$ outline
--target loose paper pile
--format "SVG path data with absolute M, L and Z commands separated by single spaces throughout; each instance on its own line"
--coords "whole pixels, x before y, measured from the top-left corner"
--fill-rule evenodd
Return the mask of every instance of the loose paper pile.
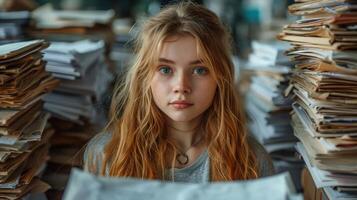
M 42 107 L 41 96 L 51 91 L 60 83 L 56 80 L 45 71 L 45 61 L 43 61 L 41 50 L 46 48 L 49 44 L 41 40 L 34 40 L 25 42 L 13 43 L 0 46 L 0 199 L 17 199 L 24 196 L 28 193 L 37 192 L 43 192 L 48 189 L 48 185 L 40 180 L 38 176 L 43 170 L 48 158 L 49 140 L 53 133 L 53 129 L 47 125 L 47 121 L 49 117 L 48 113 L 43 112 Z
M 249 61 L 246 65 L 244 73 L 251 72 L 251 83 L 249 88 L 246 92 L 245 106 L 250 119 L 249 126 L 250 131 L 265 147 L 273 159 L 274 166 L 277 172 L 288 171 L 292 174 L 296 185 L 299 190 L 301 189 L 300 184 L 300 175 L 303 164 L 295 155 L 296 151 L 294 147 L 297 141 L 290 124 L 291 122 L 289 113 L 292 109 L 291 105 L 293 100 L 292 96 L 285 96 L 284 93 L 288 86 L 293 64 L 289 60 L 284 54 L 287 47 L 284 43 L 272 42 L 271 43 L 254 41 L 252 44 L 253 52 L 249 57 Z
M 101 113 L 97 113 L 95 105 L 104 93 L 113 77 L 108 71 L 107 66 L 104 61 L 103 55 L 104 51 L 104 43 L 100 41 L 98 42 L 92 42 L 88 40 L 83 40 L 76 42 L 52 42 L 49 48 L 45 52 L 44 58 L 48 63 L 46 70 L 52 73 L 52 75 L 61 79 L 61 84 L 54 92 L 45 96 L 45 108 L 50 111 L 59 118 L 83 124 L 84 123 L 83 118 L 87 119 L 91 122 L 97 122 Z
M 111 25 L 115 14 L 113 10 L 102 11 L 96 10 L 80 10 L 71 11 L 59 10 L 55 10 L 48 4 L 39 8 L 32 12 L 32 17 L 35 22 L 31 29 L 29 33 L 32 37 L 41 38 L 45 38 L 51 41 L 76 41 L 84 39 L 84 38 L 98 40 L 104 40 L 109 47 L 115 38 L 113 33 Z
M 279 36 L 280 39 L 290 42 L 294 47 L 287 52 L 296 63 L 296 69 L 292 78 L 293 91 L 297 98 L 293 106 L 294 110 L 293 121 L 294 132 L 301 142 L 296 147 L 302 155 L 317 187 L 323 188 L 329 199 L 357 198 L 357 160 L 356 156 L 357 150 L 357 53 L 357 33 L 356 29 L 357 21 L 357 2 L 346 0 L 333 1 L 329 0 L 316 0 L 314 1 L 300 1 L 290 6 L 289 11 L 293 14 L 302 16 L 302 19 L 293 24 L 287 25 Z
M 105 123 L 104 109 L 99 103 L 113 78 L 108 71 L 106 63 L 104 61 L 104 43 L 101 41 L 95 42 L 87 40 L 83 40 L 75 42 L 52 42 L 49 48 L 45 50 L 44 58 L 48 63 L 46 70 L 61 80 L 60 86 L 56 88 L 54 92 L 47 94 L 43 99 L 45 103 L 43 107 L 55 117 L 50 120 L 54 127 L 56 132 L 51 142 L 52 146 L 50 152 L 51 158 L 46 179 L 57 189 L 63 189 L 65 185 L 70 168 L 74 166 L 80 167 L 82 164 L 81 160 L 85 144 L 90 140 L 92 136 L 100 131 L 101 125 Z

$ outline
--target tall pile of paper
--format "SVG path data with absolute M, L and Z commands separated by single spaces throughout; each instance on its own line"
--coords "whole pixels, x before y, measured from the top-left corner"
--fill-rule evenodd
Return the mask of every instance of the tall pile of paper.
M 109 85 L 113 78 L 109 71 L 104 59 L 104 42 L 101 41 L 95 42 L 87 40 L 83 40 L 75 42 L 52 42 L 50 46 L 44 51 L 44 58 L 48 63 L 45 69 L 56 77 L 60 79 L 60 85 L 51 93 L 44 96 L 44 108 L 54 116 L 50 121 L 56 131 L 53 138 L 50 152 L 51 158 L 48 173 L 56 172 L 56 174 L 48 175 L 46 180 L 51 180 L 50 183 L 58 189 L 63 189 L 70 169 L 73 166 L 81 167 L 81 154 L 84 146 L 94 134 L 99 132 L 100 127 L 105 123 L 106 117 L 103 110 L 105 110 L 101 104 L 101 100 Z
M 41 97 L 55 88 L 59 82 L 53 78 L 50 74 L 45 71 L 45 62 L 40 51 L 48 47 L 48 44 L 42 40 L 33 40 L 24 42 L 12 43 L 0 46 L 0 199 L 17 199 L 33 192 L 43 192 L 48 189 L 48 185 L 40 180 L 38 176 L 42 173 L 48 157 L 49 140 L 53 133 L 53 130 L 47 123 L 49 115 L 42 110 L 42 106 Z
M 250 120 L 249 125 L 250 132 L 262 143 L 273 158 L 273 162 L 277 172 L 286 171 L 290 171 L 299 190 L 300 188 L 300 172 L 302 168 L 302 163 L 295 156 L 295 152 L 294 146 L 297 141 L 290 124 L 290 115 L 292 100 L 291 96 L 285 97 L 284 93 L 289 84 L 289 80 L 291 76 L 291 69 L 293 65 L 283 53 L 287 48 L 283 43 L 273 42 L 269 43 L 265 43 L 254 41 L 252 44 L 253 52 L 250 56 L 245 68 L 245 73 L 251 72 L 251 82 L 249 88 L 246 92 L 245 107 Z
M 24 31 L 24 29 L 28 24 L 30 20 L 30 12 L 26 11 L 10 11 L 6 12 L 0 12 L 0 44 L 3 44 L 17 41 L 23 39 Z
M 63 190 L 71 167 L 75 166 L 81 167 L 80 157 L 85 145 L 93 135 L 94 133 L 98 133 L 106 122 L 106 116 L 109 105 L 110 94 L 108 94 L 108 87 L 113 78 L 109 70 L 109 57 L 112 45 L 115 39 L 112 28 L 112 23 L 114 16 L 113 10 L 105 11 L 63 11 L 55 10 L 48 6 L 44 6 L 35 10 L 32 15 L 33 25 L 29 31 L 29 35 L 35 38 L 45 38 L 51 41 L 51 45 L 45 52 L 44 58 L 48 63 L 46 70 L 61 80 L 60 86 L 52 93 L 47 95 L 43 98 L 45 102 L 44 108 L 53 114 L 50 120 L 55 129 L 55 134 L 51 141 L 52 145 L 50 151 L 51 158 L 45 176 L 46 180 L 53 186 L 55 192 Z
M 313 1 L 299 1 L 289 7 L 289 11 L 293 14 L 302 16 L 302 19 L 285 27 L 278 38 L 290 42 L 294 47 L 286 53 L 296 62 L 296 69 L 292 78 L 293 91 L 297 98 L 293 106 L 294 112 L 292 116 L 294 132 L 301 142 L 296 147 L 303 157 L 317 187 L 323 188 L 329 199 L 357 198 L 357 160 L 356 156 L 357 150 L 357 43 L 357 2 L 348 0 L 317 0 Z

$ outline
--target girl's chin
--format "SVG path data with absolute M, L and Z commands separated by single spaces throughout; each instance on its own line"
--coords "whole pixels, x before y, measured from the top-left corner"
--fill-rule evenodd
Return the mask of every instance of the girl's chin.
M 193 122 L 191 121 L 197 119 L 197 116 L 195 115 L 189 114 L 185 115 L 187 114 L 183 114 L 181 115 L 167 115 L 169 119 L 175 122 Z

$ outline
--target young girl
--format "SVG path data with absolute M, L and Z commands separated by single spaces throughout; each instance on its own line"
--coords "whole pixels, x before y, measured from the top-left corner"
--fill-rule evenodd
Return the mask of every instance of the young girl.
M 271 174 L 273 169 L 270 160 L 263 148 L 253 139 L 247 136 L 243 114 L 243 110 L 239 106 L 239 99 L 234 83 L 234 68 L 231 60 L 230 43 L 229 35 L 215 14 L 202 6 L 187 2 L 167 7 L 157 15 L 151 18 L 144 24 L 136 42 L 136 58 L 128 73 L 125 84 L 117 89 L 112 99 L 111 118 L 105 131 L 91 140 L 87 147 L 84 157 L 84 169 L 93 173 L 108 176 L 133 177 L 147 179 L 156 179 L 189 182 L 197 182 L 243 180 L 252 179 Z

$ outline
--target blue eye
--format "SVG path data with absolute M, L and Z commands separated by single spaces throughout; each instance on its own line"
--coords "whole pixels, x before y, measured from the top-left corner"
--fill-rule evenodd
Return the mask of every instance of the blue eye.
M 172 69 L 171 68 L 167 66 L 164 66 L 159 68 L 159 72 L 165 75 L 171 74 L 172 73 Z
M 208 69 L 205 67 L 196 67 L 195 69 L 194 67 L 193 73 L 196 74 L 200 75 L 204 75 L 208 73 Z

